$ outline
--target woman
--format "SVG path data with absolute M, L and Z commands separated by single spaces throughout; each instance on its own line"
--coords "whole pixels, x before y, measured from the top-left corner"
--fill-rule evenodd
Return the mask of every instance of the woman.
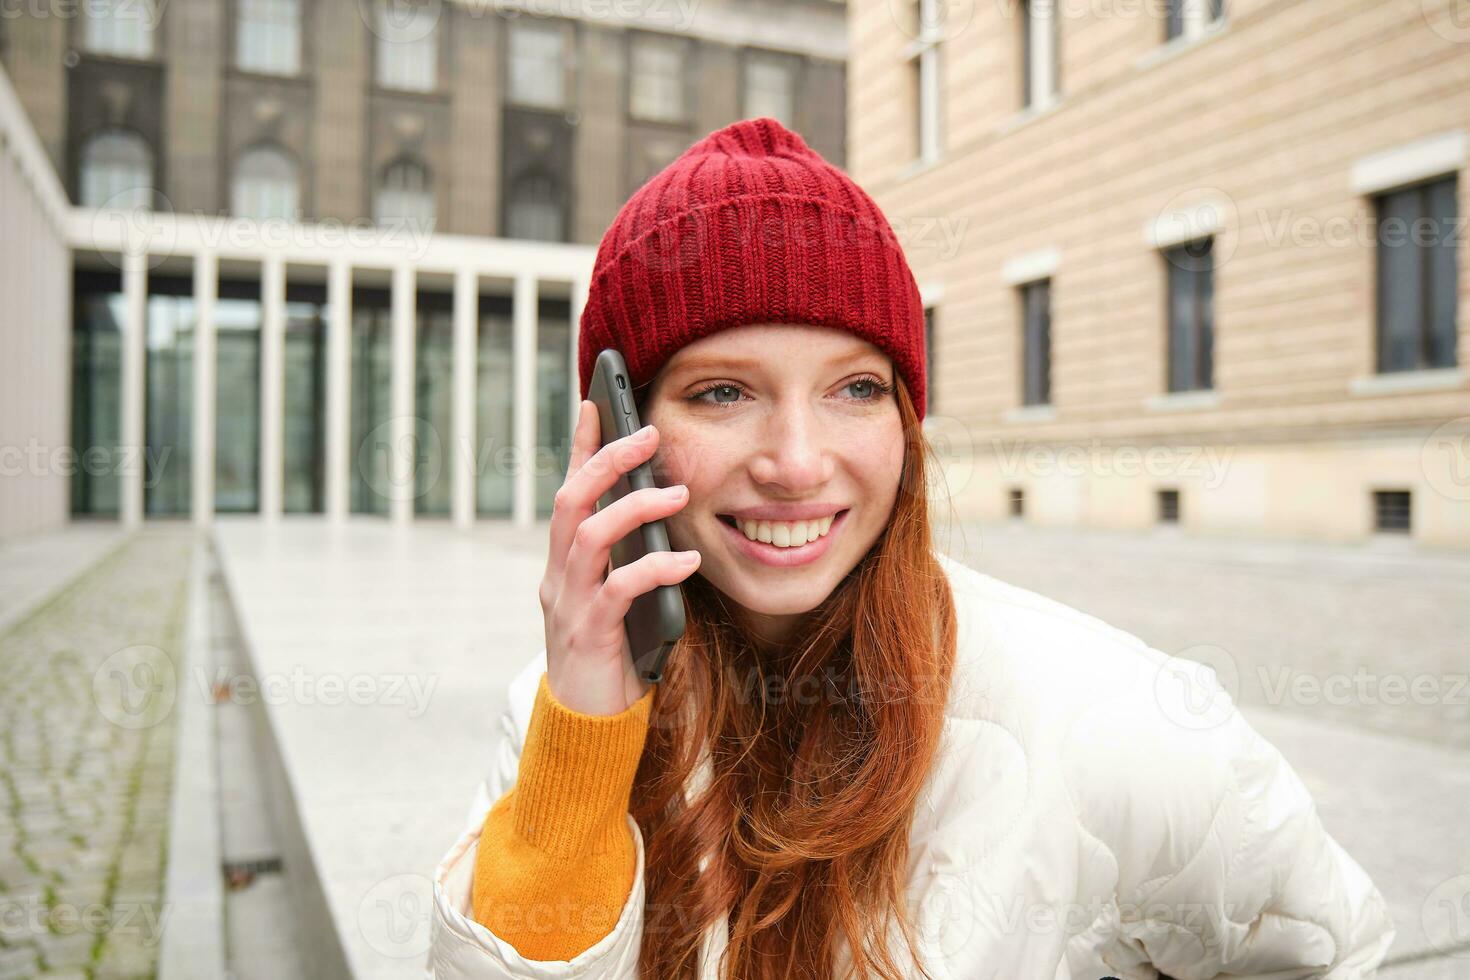
M 738 122 L 703 139 L 631 197 L 602 242 L 581 327 L 578 364 L 584 397 L 597 353 L 611 345 L 625 354 L 646 431 L 601 448 L 594 406 L 583 400 L 567 478 L 557 497 L 541 594 L 547 643 L 511 684 L 500 753 L 461 838 L 437 871 L 431 968 L 438 978 L 1004 978 L 1012 980 L 1238 976 L 1359 978 L 1371 974 L 1395 935 L 1379 892 L 1324 829 L 1301 782 L 1277 751 L 1250 728 L 1206 671 L 1044 597 L 993 580 L 933 550 L 928 506 L 923 313 L 915 282 L 889 225 L 869 196 L 773 119 Z M 689 624 L 656 688 L 633 673 L 621 619 L 637 594 L 681 582 Z M 665 519 L 674 549 L 607 573 L 610 545 L 649 520 Z M 617 475 L 651 458 L 659 486 L 595 510 Z

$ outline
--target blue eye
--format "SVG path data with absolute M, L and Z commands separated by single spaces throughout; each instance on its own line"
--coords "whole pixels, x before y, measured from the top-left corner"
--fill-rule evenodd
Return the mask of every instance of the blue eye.
M 737 404 L 745 393 L 744 387 L 734 383 L 716 382 L 709 385 L 689 396 L 689 401 L 701 401 L 707 404 L 725 407 Z M 894 392 L 894 386 L 875 376 L 870 375 L 849 382 L 843 390 L 849 390 L 861 386 L 867 392 L 845 400 L 870 403 L 879 401 Z M 713 399 L 705 397 L 709 395 L 716 395 Z M 720 397 L 732 395 L 735 397 Z
M 892 393 L 893 386 L 874 376 L 868 376 L 849 383 L 846 387 L 850 390 L 859 386 L 865 386 L 870 393 L 854 399 L 860 401 L 876 401 Z
M 691 400 L 701 400 L 711 404 L 723 406 L 733 404 L 738 401 L 742 391 L 738 386 L 727 383 L 716 383 L 705 388 L 691 396 Z M 735 397 L 729 400 L 721 400 L 717 397 L 713 400 L 704 398 L 704 396 L 713 393 L 733 393 Z

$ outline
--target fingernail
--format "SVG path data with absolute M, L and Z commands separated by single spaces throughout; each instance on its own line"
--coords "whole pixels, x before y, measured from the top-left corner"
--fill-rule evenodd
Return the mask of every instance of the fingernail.
M 687 486 L 682 484 L 677 484 L 667 488 L 669 496 L 675 498 L 682 497 L 687 494 Z
M 680 553 L 679 557 L 679 561 L 686 564 L 691 564 L 698 560 L 699 556 L 698 551 L 689 551 Z
M 648 439 L 651 435 L 653 430 L 653 426 L 651 423 L 644 426 L 635 434 L 638 439 Z

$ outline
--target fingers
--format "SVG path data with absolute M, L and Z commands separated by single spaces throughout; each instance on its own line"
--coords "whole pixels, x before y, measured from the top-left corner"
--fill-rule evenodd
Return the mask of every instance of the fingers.
M 596 406 L 590 399 L 582 399 L 579 404 L 578 418 L 574 430 L 567 474 L 575 473 L 600 446 L 600 423 Z
M 580 402 L 577 424 L 574 430 L 567 475 L 556 496 L 550 522 L 549 535 L 548 572 L 559 578 L 564 565 L 568 549 L 577 526 L 591 511 L 574 505 L 569 484 L 599 447 L 601 438 L 599 414 L 595 404 L 588 398 Z
M 634 491 L 583 521 L 574 535 L 564 570 L 563 589 L 566 594 L 588 596 L 599 586 L 608 567 L 612 547 L 644 524 L 670 516 L 682 508 L 688 501 L 687 488 L 681 484 L 667 488 L 650 488 Z
M 623 631 L 625 619 L 634 600 L 660 586 L 678 584 L 698 569 L 700 562 L 698 552 L 673 552 L 661 551 L 648 554 L 633 562 L 611 571 L 590 606 L 585 623 L 591 635 Z
M 600 422 L 595 404 L 585 400 L 574 441 L 581 451 L 581 463 L 575 467 L 569 465 L 567 477 L 555 497 L 551 520 L 548 571 L 558 577 L 564 568 L 572 540 L 580 523 L 596 511 L 597 502 L 616 482 L 620 475 L 631 470 L 651 457 L 658 443 L 657 431 L 650 426 L 599 448 L 601 436 Z

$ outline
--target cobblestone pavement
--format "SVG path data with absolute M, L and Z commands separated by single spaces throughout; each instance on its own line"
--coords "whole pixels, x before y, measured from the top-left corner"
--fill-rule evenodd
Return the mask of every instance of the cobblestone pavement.
M 175 657 L 181 646 L 193 530 L 165 525 L 142 531 L 68 588 L 0 636 L 0 980 L 32 976 L 100 979 L 153 977 L 165 915 L 162 893 L 173 754 L 173 702 L 178 689 Z
M 1357 546 L 1145 532 L 1104 532 L 1001 523 L 964 525 L 940 536 L 947 549 L 983 572 L 1066 603 L 1136 635 L 1160 650 L 1208 663 L 1240 704 L 1274 707 L 1305 718 L 1418 738 L 1449 748 L 1470 749 L 1470 553 L 1416 549 L 1407 541 L 1383 541 Z

